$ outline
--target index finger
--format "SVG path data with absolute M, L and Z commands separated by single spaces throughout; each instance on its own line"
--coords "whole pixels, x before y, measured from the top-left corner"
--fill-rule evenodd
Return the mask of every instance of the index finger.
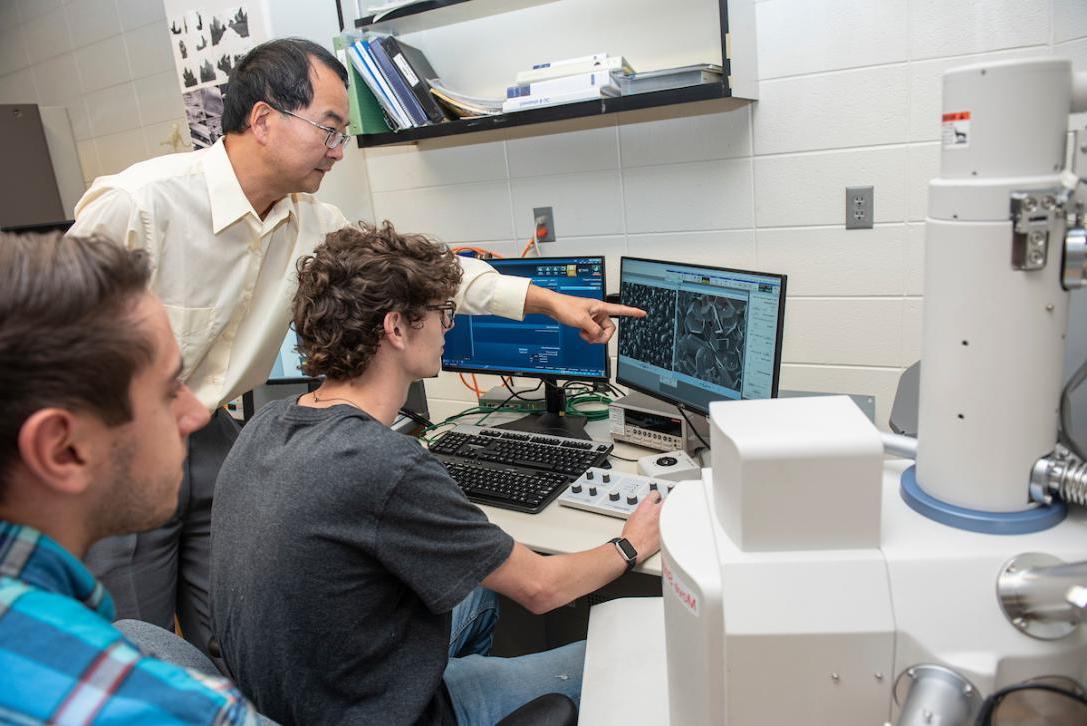
M 646 317 L 647 313 L 642 309 L 629 306 L 611 303 L 603 303 L 603 310 L 610 317 L 630 317 L 641 318 Z

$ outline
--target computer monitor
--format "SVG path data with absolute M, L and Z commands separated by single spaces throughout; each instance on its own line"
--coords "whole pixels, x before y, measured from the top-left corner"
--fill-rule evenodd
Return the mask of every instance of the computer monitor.
M 457 315 L 455 326 L 446 333 L 442 365 L 445 371 L 536 377 L 545 381 L 547 409 L 545 413 L 503 425 L 508 428 L 584 438 L 584 418 L 561 415 L 566 404 L 557 380 L 609 380 L 608 346 L 584 342 L 577 329 L 562 325 L 545 315 L 533 314 L 520 321 L 486 315 L 481 316 Z M 502 274 L 530 278 L 534 284 L 566 294 L 603 300 L 605 293 L 605 258 L 598 256 L 493 259 L 487 261 Z
M 620 297 L 623 304 L 643 308 L 648 314 L 645 319 L 623 318 L 619 322 L 617 383 L 706 415 L 711 401 L 773 398 L 778 394 L 786 286 L 786 275 L 628 257 L 621 258 Z
M 292 328 L 284 338 L 272 370 L 267 379 L 266 386 L 247 394 L 252 396 L 252 401 L 245 410 L 247 419 L 256 411 L 269 401 L 291 396 L 295 396 L 317 387 L 321 379 L 306 376 L 301 369 L 301 355 L 297 352 L 298 342 L 298 335 Z M 420 379 L 411 384 L 406 401 L 400 410 L 400 414 L 391 427 L 398 431 L 409 431 L 421 425 L 428 425 L 429 408 L 424 385 Z M 303 388 L 283 384 L 303 384 Z
M 297 350 L 298 340 L 296 332 L 292 329 L 289 330 L 282 343 L 273 368 L 267 379 L 267 384 L 304 383 L 313 380 L 301 371 L 301 357 Z

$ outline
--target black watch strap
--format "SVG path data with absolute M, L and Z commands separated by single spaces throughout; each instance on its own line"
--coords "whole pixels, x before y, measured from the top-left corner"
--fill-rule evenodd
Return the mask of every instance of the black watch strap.
M 609 540 L 609 544 L 613 544 L 619 553 L 627 563 L 627 571 L 632 570 L 636 566 L 638 553 L 631 543 L 625 538 L 617 537 Z

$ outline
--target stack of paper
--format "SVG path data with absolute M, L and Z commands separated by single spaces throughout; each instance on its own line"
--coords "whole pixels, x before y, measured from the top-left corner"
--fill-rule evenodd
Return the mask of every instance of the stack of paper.
M 507 99 L 502 106 L 503 112 L 508 112 L 538 107 L 618 95 L 619 89 L 608 70 L 601 70 L 592 72 L 565 76 L 512 86 L 507 89 Z
M 431 81 L 430 86 L 431 93 L 445 106 L 458 117 L 467 118 L 497 114 L 502 113 L 503 100 L 468 95 L 454 91 L 442 85 L 436 81 Z
M 516 79 L 517 84 L 530 83 L 565 76 L 604 70 L 625 73 L 634 72 L 623 56 L 610 56 L 606 53 L 597 53 L 588 56 L 552 61 L 533 65 L 530 70 L 517 72 Z
M 723 70 L 719 64 L 698 64 L 674 68 L 669 68 L 652 71 L 620 75 L 616 74 L 615 78 L 623 95 L 628 95 L 709 83 L 721 83 Z
M 502 106 L 503 112 L 507 112 L 609 97 L 619 95 L 620 90 L 612 75 L 626 72 L 633 72 L 624 58 L 608 56 L 605 52 L 592 55 L 538 64 L 529 70 L 519 72 L 516 77 L 517 85 L 507 88 L 507 99 Z

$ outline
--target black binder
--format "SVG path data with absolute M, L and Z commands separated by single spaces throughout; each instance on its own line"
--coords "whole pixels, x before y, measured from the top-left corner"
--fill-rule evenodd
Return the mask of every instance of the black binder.
M 394 36 L 384 36 L 376 39 L 400 71 L 431 123 L 439 123 L 447 119 L 445 115 L 430 92 L 429 80 L 439 78 L 422 52 L 415 48 L 399 41 Z M 405 64 L 410 72 L 404 72 Z M 415 78 L 412 84 L 412 74 Z

